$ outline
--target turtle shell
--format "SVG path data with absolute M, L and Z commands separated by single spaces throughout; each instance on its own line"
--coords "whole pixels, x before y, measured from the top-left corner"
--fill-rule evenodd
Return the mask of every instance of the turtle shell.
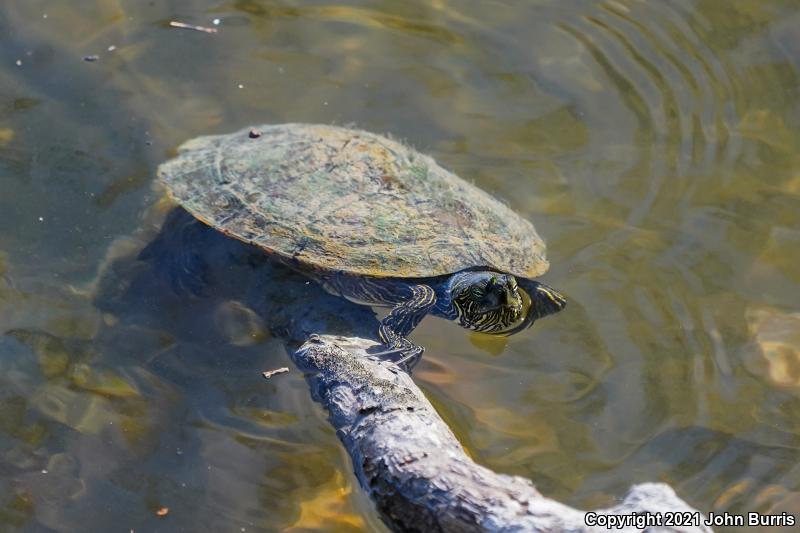
M 286 124 L 263 126 L 226 135 L 206 136 L 190 140 L 180 147 L 178 156 L 159 166 L 159 177 L 174 199 L 197 218 L 228 235 L 314 268 L 378 277 L 422 278 L 447 274 L 474 267 L 486 267 L 529 279 L 546 272 L 545 246 L 532 225 L 490 195 L 441 167 L 431 158 L 388 138 L 363 131 L 324 125 Z

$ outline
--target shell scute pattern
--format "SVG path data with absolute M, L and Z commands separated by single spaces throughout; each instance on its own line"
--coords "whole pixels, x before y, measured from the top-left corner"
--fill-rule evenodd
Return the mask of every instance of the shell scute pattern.
M 249 138 L 249 128 L 229 135 L 199 137 L 181 146 L 178 156 L 159 167 L 159 176 L 173 198 L 199 219 L 229 235 L 307 264 L 311 267 L 379 277 L 432 277 L 475 267 L 487 267 L 532 279 L 547 270 L 544 245 L 532 225 L 488 194 L 440 167 L 434 160 L 391 139 L 363 131 L 322 125 L 289 124 L 259 127 L 261 137 Z

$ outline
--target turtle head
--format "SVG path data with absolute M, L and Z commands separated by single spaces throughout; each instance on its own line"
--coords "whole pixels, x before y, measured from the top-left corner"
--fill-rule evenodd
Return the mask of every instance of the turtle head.
M 475 272 L 464 272 L 454 275 L 450 284 L 452 305 L 462 326 L 469 329 L 490 334 L 504 334 L 518 324 L 523 318 L 524 303 L 514 276 L 490 271 L 479 271 Z

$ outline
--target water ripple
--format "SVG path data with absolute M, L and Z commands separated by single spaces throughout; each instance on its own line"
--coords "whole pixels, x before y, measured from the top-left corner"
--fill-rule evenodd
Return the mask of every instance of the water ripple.
M 719 172 L 720 163 L 728 167 L 738 156 L 739 146 L 729 133 L 737 122 L 735 85 L 723 60 L 715 55 L 696 34 L 693 14 L 682 12 L 667 3 L 632 3 L 608 2 L 589 10 L 582 16 L 559 22 L 558 27 L 582 45 L 629 110 L 637 117 L 638 125 L 634 140 L 640 148 L 639 160 L 626 179 L 647 186 L 638 203 L 632 207 L 627 223 L 640 226 L 653 212 L 660 213 L 659 199 L 676 197 L 675 191 L 691 194 L 695 175 L 707 175 L 712 168 Z M 650 180 L 641 180 L 641 174 L 649 176 Z

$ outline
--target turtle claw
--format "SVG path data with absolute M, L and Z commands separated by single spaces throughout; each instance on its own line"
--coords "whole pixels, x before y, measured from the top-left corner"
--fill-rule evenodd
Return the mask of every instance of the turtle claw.
M 370 357 L 381 361 L 381 363 L 386 363 L 390 369 L 396 368 L 409 374 L 413 368 L 419 361 L 425 349 L 405 340 L 405 342 L 399 342 L 393 346 L 389 346 L 388 349 L 376 352 L 367 352 Z M 395 360 L 389 359 L 395 357 L 399 358 Z

